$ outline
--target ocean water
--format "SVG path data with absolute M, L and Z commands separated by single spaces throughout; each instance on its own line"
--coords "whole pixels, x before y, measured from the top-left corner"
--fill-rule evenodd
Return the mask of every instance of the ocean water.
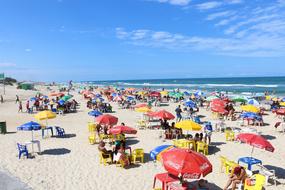
M 279 95 L 285 95 L 285 77 L 243 77 L 241 78 L 209 78 L 175 79 L 161 79 L 129 80 L 107 81 L 88 81 L 88 83 L 99 85 L 110 85 L 118 87 L 133 87 L 138 88 L 149 87 L 155 89 L 159 88 L 172 89 L 177 89 L 196 90 L 200 90 L 210 92 L 215 90 L 220 91 L 236 93 L 259 93 L 267 91 Z

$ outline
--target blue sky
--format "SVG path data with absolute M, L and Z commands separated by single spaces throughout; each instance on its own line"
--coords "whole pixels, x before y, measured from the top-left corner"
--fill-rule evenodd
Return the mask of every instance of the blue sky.
M 241 76 L 265 76 L 280 75 L 285 76 L 285 0 L 160 0 L 0 0 L 0 71 L 21 80 L 60 81 L 72 80 L 99 80 L 159 78 L 222 77 Z

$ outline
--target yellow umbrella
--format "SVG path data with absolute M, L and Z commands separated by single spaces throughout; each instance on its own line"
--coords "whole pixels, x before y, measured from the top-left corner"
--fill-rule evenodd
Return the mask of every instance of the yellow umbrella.
M 271 101 L 279 101 L 279 98 L 275 97 L 271 99 L 273 100 Z
M 146 92 L 144 91 L 139 91 L 137 94 L 142 96 L 146 94 Z
M 139 107 L 141 108 L 136 108 L 135 111 L 138 112 L 144 113 L 149 112 L 152 110 L 148 107 Z
M 271 96 L 266 96 L 266 100 L 271 100 Z
M 56 117 L 56 114 L 54 112 L 48 111 L 42 111 L 38 113 L 34 116 L 37 120 L 43 120 L 52 119 Z
M 255 106 L 251 105 L 244 105 L 246 106 L 241 106 L 241 108 L 243 111 L 256 113 L 260 112 L 260 109 Z
M 285 102 L 281 102 L 280 105 L 281 106 L 285 107 Z
M 159 93 L 163 96 L 167 96 L 168 95 L 168 91 L 162 91 Z
M 185 130 L 198 131 L 200 131 L 202 128 L 202 126 L 195 122 L 191 120 L 185 120 L 183 121 L 182 121 L 178 123 L 175 124 L 175 127 L 178 128 Z

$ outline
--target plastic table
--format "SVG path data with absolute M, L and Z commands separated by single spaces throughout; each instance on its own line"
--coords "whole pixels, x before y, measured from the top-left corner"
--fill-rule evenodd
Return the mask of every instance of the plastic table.
M 250 170 L 252 169 L 252 165 L 259 164 L 263 165 L 262 164 L 262 161 L 258 159 L 251 157 L 243 157 L 238 159 L 238 164 L 241 162 L 247 164 L 248 168 L 246 169 Z

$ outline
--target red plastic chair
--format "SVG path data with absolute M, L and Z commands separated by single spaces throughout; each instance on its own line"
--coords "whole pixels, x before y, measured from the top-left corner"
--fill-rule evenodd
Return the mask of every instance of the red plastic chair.
M 172 182 L 179 181 L 179 178 L 168 173 L 159 173 L 161 174 L 156 174 L 154 178 L 153 189 L 155 189 L 156 180 L 158 180 L 162 182 L 162 190 L 166 190 L 168 189 L 167 184 Z

